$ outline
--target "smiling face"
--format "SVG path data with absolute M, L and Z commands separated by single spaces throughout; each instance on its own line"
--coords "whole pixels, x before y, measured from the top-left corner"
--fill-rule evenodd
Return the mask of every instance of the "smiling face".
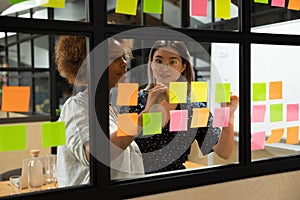
M 115 86 L 119 81 L 125 77 L 127 69 L 127 64 L 123 47 L 122 46 L 117 40 L 111 40 L 109 45 L 110 49 L 109 54 L 109 90 Z
M 182 59 L 177 51 L 174 50 L 169 48 L 160 48 L 155 51 L 153 55 L 153 60 L 152 58 L 151 66 L 153 73 L 154 77 L 158 83 L 159 82 L 160 82 L 167 86 L 169 85 L 169 82 L 174 82 L 178 80 L 181 74 L 185 69 L 187 64 L 183 64 Z

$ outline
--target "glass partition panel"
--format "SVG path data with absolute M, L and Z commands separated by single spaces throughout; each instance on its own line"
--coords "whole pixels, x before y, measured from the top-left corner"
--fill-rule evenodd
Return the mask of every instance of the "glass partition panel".
M 128 38 L 123 38 L 122 33 L 116 36 L 121 44 L 133 43 L 132 59 L 127 60 L 128 70 L 125 78 L 126 57 L 122 56 L 126 50 L 109 43 L 109 69 L 111 89 L 110 125 L 111 145 L 111 179 L 135 178 L 143 176 L 173 172 L 195 168 L 202 169 L 223 165 L 238 163 L 239 116 L 238 111 L 239 75 L 239 45 L 231 43 L 197 42 L 186 36 L 178 35 L 177 40 L 148 40 Z M 125 150 L 121 151 L 117 141 L 130 140 L 134 139 Z M 141 32 L 129 35 L 142 35 L 149 31 L 146 27 L 145 33 Z
M 131 25 L 141 25 L 161 27 L 171 27 L 182 28 L 199 29 L 214 30 L 233 31 L 237 31 L 239 18 L 238 13 L 238 1 L 232 0 L 234 1 L 201 1 L 189 0 L 185 1 L 175 0 L 165 0 L 153 2 L 151 1 L 132 1 L 128 2 L 123 0 L 115 1 L 117 0 L 107 0 L 107 17 L 109 23 Z
M 252 90 L 251 109 L 251 131 L 252 137 L 251 141 L 252 161 L 299 154 L 300 149 L 299 142 L 299 104 L 300 100 L 298 87 L 299 85 L 298 70 L 299 68 L 298 59 L 300 51 L 300 46 L 275 45 L 255 44 L 251 44 L 251 86 Z

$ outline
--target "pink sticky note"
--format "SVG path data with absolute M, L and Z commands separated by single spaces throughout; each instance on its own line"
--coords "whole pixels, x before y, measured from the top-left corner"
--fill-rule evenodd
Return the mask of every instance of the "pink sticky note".
M 265 115 L 266 111 L 266 105 L 253 105 L 252 115 L 251 118 L 251 122 L 264 122 Z
M 287 121 L 298 121 L 299 119 L 299 104 L 287 104 Z
M 191 0 L 191 16 L 207 16 L 207 8 L 208 0 Z
M 221 108 L 215 108 L 214 110 L 213 125 L 211 126 L 216 127 L 228 127 L 229 123 L 229 117 L 230 111 L 229 107 L 223 107 Z
M 171 110 L 170 113 L 170 131 L 187 131 L 188 111 L 186 110 Z
M 285 7 L 285 0 L 272 0 L 271 5 L 272 6 L 281 7 Z
M 265 132 L 257 132 L 252 134 L 251 145 L 251 151 L 264 149 L 265 139 Z

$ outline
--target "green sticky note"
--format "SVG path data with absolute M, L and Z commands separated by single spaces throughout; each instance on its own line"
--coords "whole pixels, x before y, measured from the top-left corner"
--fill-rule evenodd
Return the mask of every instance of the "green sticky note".
M 143 3 L 143 12 L 147 13 L 162 14 L 162 0 L 144 0 Z
M 138 0 L 118 0 L 116 1 L 116 5 L 115 12 L 118 13 L 132 15 L 136 15 L 137 10 L 137 6 Z
M 265 101 L 266 99 L 266 83 L 253 83 L 253 88 L 252 93 L 253 101 Z
M 270 122 L 274 122 L 283 121 L 283 105 L 281 104 L 271 104 L 270 107 Z
M 41 124 L 42 134 L 42 147 L 44 148 L 57 146 L 66 144 L 66 136 L 65 129 L 66 131 L 65 123 L 63 122 L 46 122 Z
M 218 83 L 216 84 L 215 97 L 215 102 L 230 102 L 230 83 Z
M 12 4 L 20 3 L 21 2 L 26 1 L 28 0 L 9 0 L 9 3 Z
M 255 3 L 259 3 L 268 4 L 268 0 L 254 0 Z
M 170 82 L 169 85 L 169 103 L 174 104 L 182 103 L 186 103 L 187 91 L 187 82 Z
M 4 125 L 0 126 L 0 152 L 14 151 L 19 150 L 26 150 L 26 125 L 15 125 L 3 126 Z
M 191 102 L 207 102 L 208 86 L 207 82 L 191 82 Z
M 216 0 L 215 3 L 216 4 L 215 11 L 215 17 L 217 18 L 230 19 L 230 8 L 231 0 Z
M 161 134 L 162 124 L 162 113 L 160 112 L 153 112 L 151 113 L 143 113 L 142 117 L 143 125 L 143 135 L 150 135 L 157 134 Z
M 48 2 L 49 3 L 45 4 L 40 5 L 44 7 L 59 8 L 64 8 L 65 6 L 65 0 L 48 0 Z

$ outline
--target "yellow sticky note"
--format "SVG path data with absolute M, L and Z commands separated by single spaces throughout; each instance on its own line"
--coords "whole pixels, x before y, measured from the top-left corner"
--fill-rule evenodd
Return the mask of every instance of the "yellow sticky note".
M 136 106 L 138 102 L 138 83 L 119 83 L 118 86 L 118 91 L 116 105 L 121 106 Z
M 208 85 L 207 82 L 191 82 L 191 102 L 207 102 Z
M 217 18 L 230 19 L 230 5 L 231 1 L 229 0 L 216 0 L 215 3 L 216 4 L 215 11 L 215 17 Z
M 30 87 L 28 86 L 3 86 L 2 89 L 2 100 L 1 111 L 4 112 L 29 112 L 30 94 Z
M 192 119 L 190 127 L 192 128 L 203 127 L 207 127 L 208 120 L 209 114 L 209 108 L 194 108 L 193 111 Z
M 286 144 L 298 144 L 299 140 L 298 138 L 299 132 L 299 126 L 296 126 L 292 127 L 288 127 L 287 130 L 287 135 Z
M 174 104 L 182 103 L 186 103 L 187 91 L 187 82 L 170 82 L 169 85 L 169 103 Z
M 272 130 L 271 135 L 267 140 L 266 143 L 279 143 L 284 133 L 284 129 L 282 128 L 278 129 L 276 129 Z
M 277 99 L 282 99 L 282 81 L 279 81 L 275 82 L 270 82 L 269 85 L 269 98 L 270 100 Z
M 299 11 L 300 9 L 300 1 L 298 0 L 289 0 L 288 7 L 288 9 L 292 10 L 296 10 Z
M 138 0 L 118 0 L 116 1 L 116 5 L 115 12 L 118 13 L 132 15 L 136 15 L 137 10 L 137 6 Z
M 65 6 L 65 0 L 48 0 L 48 2 L 49 3 L 45 4 L 40 5 L 44 7 L 59 8 L 64 8 Z
M 138 113 L 128 113 L 124 114 L 118 114 L 118 124 L 117 137 L 132 136 L 136 136 L 138 133 Z

